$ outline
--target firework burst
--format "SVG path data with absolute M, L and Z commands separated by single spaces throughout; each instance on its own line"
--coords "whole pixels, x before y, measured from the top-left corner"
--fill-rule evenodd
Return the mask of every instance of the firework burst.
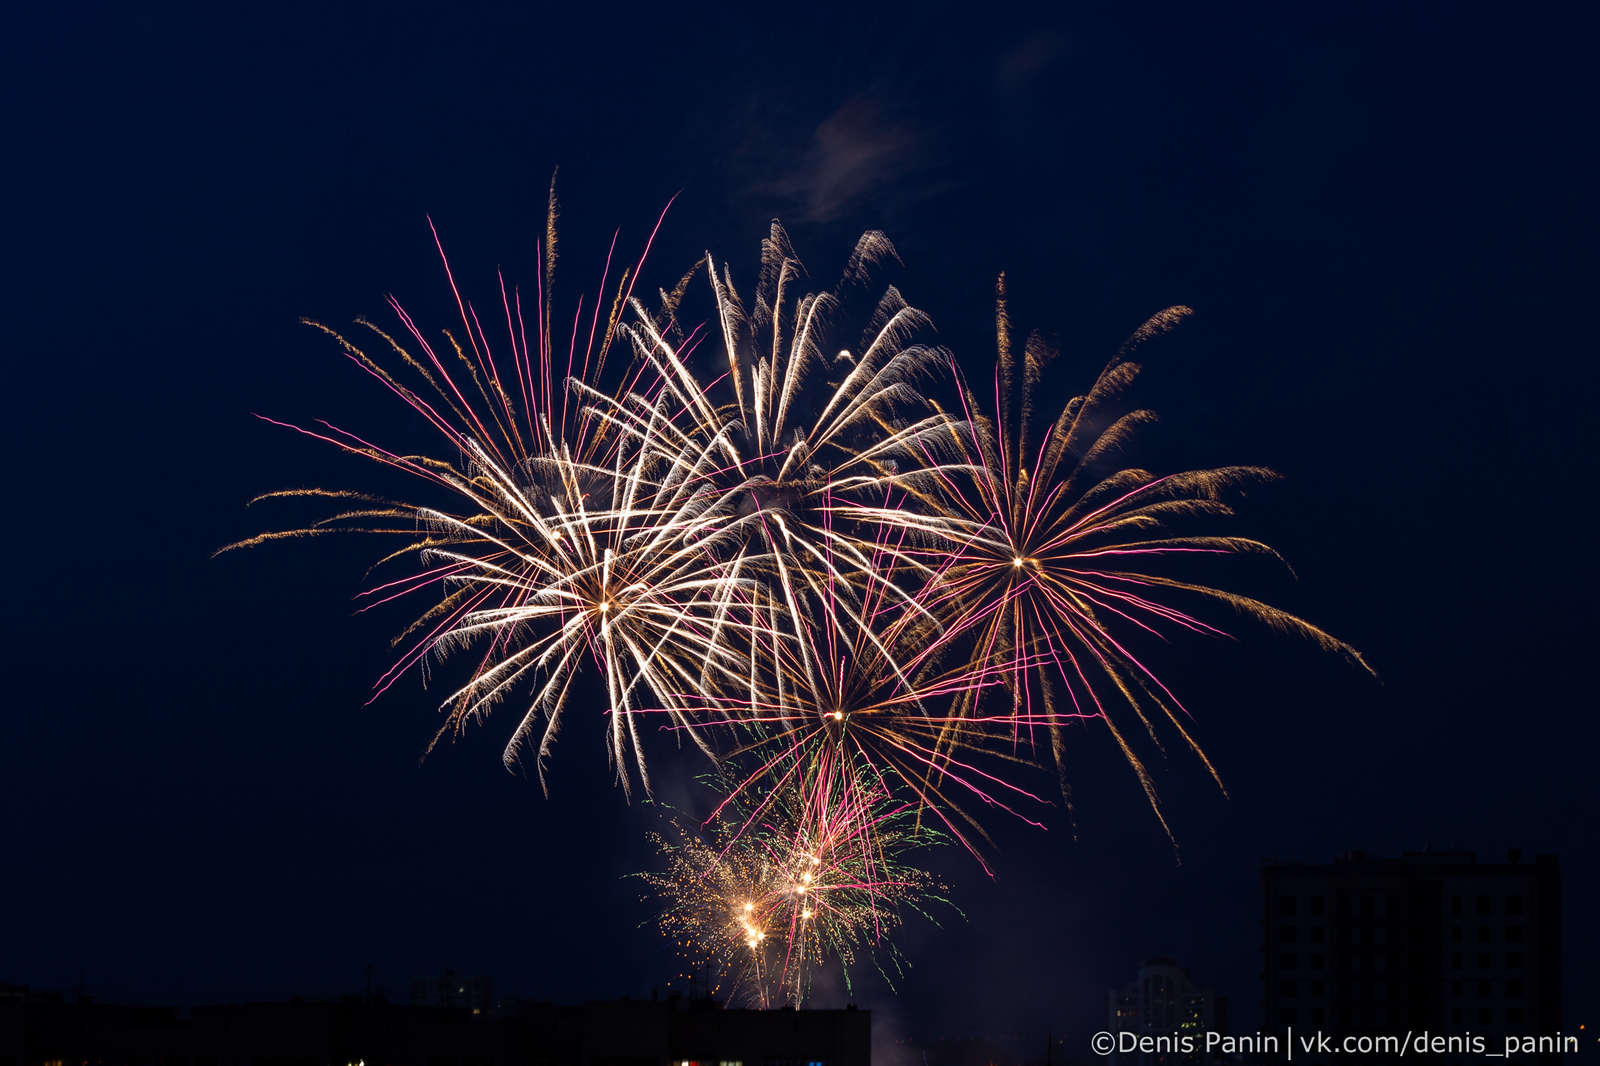
M 1156 417 L 1147 410 L 1121 411 L 1120 400 L 1142 368 L 1132 359 L 1143 344 L 1170 330 L 1191 312 L 1186 307 L 1171 307 L 1142 324 L 1104 368 L 1088 393 L 1072 398 L 1045 432 L 1036 432 L 1038 386 L 1057 350 L 1038 333 L 1030 334 L 1020 358 L 1012 342 L 1002 274 L 997 291 L 998 358 L 995 379 L 995 418 L 989 419 L 971 388 L 963 388 L 964 421 L 950 425 L 965 456 L 962 462 L 931 463 L 898 479 L 923 488 L 931 508 L 861 510 L 857 516 L 924 537 L 939 568 L 924 596 L 952 634 L 963 634 L 976 672 L 998 670 L 1007 706 L 998 715 L 981 715 L 979 689 L 956 692 L 941 745 L 955 747 L 988 741 L 1033 747 L 1041 735 L 1047 739 L 1067 798 L 1065 727 L 1074 721 L 1101 720 L 1136 773 L 1158 818 L 1162 817 L 1152 778 L 1129 742 L 1127 715 L 1159 746 L 1158 721 L 1175 731 L 1221 784 L 1220 775 L 1182 722 L 1182 704 L 1132 649 L 1126 633 L 1158 635 L 1179 630 L 1218 637 L 1223 631 L 1158 598 L 1165 589 L 1222 602 L 1240 614 L 1312 641 L 1365 667 L 1356 650 L 1300 619 L 1251 598 L 1157 572 L 1162 563 L 1183 557 L 1275 552 L 1262 542 L 1240 537 L 1179 535 L 1170 529 L 1176 520 L 1232 515 L 1223 495 L 1231 489 L 1277 477 L 1261 467 L 1229 467 L 1159 476 L 1138 468 L 1116 468 L 1115 461 L 1137 431 Z
M 870 584 L 884 584 L 891 595 L 909 596 L 873 568 L 874 529 L 837 521 L 830 514 L 840 495 L 871 484 L 946 445 L 945 417 L 927 403 L 919 388 L 947 363 L 949 352 L 913 341 L 930 326 L 927 316 L 911 307 L 891 285 L 868 314 L 855 354 L 831 343 L 864 293 L 874 266 L 895 254 L 885 235 L 874 231 L 863 235 L 833 291 L 796 295 L 804 270 L 777 222 L 762 245 L 762 263 L 752 306 L 747 311 L 725 266 L 721 277 L 709 252 L 702 261 L 712 288 L 733 403 L 716 405 L 686 365 L 674 317 L 684 286 L 663 299 L 663 312 L 652 316 L 636 299 L 633 320 L 623 325 L 641 362 L 650 364 L 695 424 L 688 433 L 661 435 L 670 464 L 694 471 L 687 483 L 717 503 L 721 543 L 737 547 L 728 564 L 735 572 L 760 579 L 762 592 L 752 609 L 764 612 L 768 630 L 780 614 L 792 620 L 808 613 L 808 605 L 843 587 L 859 594 Z
M 665 832 L 650 835 L 666 869 L 639 875 L 659 905 L 659 926 L 686 965 L 718 976 L 711 991 L 737 1003 L 767 1008 L 803 1002 L 821 968 L 837 963 L 848 988 L 858 967 L 869 962 L 892 984 L 903 964 L 891 938 L 911 912 L 931 919 L 930 905 L 946 903 L 933 876 L 905 862 L 907 851 L 939 842 L 939 835 L 916 825 L 912 810 L 878 786 L 852 790 L 850 800 L 820 808 L 791 783 L 768 795 L 738 788 L 740 800 L 756 799 L 758 810 L 735 802 L 697 832 L 674 818 Z
M 520 299 L 500 288 L 510 366 L 504 378 L 476 310 L 452 284 L 468 346 L 444 330 L 448 354 L 442 357 L 396 300 L 389 303 L 421 357 L 365 319 L 418 385 L 414 388 L 335 330 L 311 322 L 336 338 L 346 353 L 426 420 L 456 452 L 456 460 L 396 454 L 325 422 L 318 431 L 294 428 L 442 488 L 457 507 L 424 506 L 317 488 L 268 495 L 357 498 L 369 506 L 337 513 L 309 528 L 263 534 L 230 547 L 345 530 L 401 535 L 407 541 L 380 562 L 417 557 L 421 569 L 362 593 L 369 606 L 430 593 L 436 600 L 397 640 L 405 650 L 375 687 L 382 693 L 405 671 L 474 647 L 482 649 L 470 677 L 443 702 L 448 715 L 441 737 L 524 690 L 524 712 L 504 755 L 511 766 L 535 743 L 540 778 L 584 662 L 597 665 L 608 697 L 608 748 L 619 782 L 628 790 L 633 766 L 648 791 L 650 782 L 639 744 L 637 712 L 645 705 L 683 725 L 683 708 L 669 694 L 707 695 L 709 685 L 748 674 L 737 648 L 720 635 L 734 607 L 747 600 L 735 571 L 720 562 L 716 500 L 683 487 L 695 468 L 663 458 L 662 439 L 683 439 L 671 426 L 682 413 L 676 396 L 639 363 L 629 369 L 614 396 L 600 394 L 582 378 L 599 380 L 630 290 L 625 274 L 602 334 L 598 304 L 585 324 L 579 307 L 567 353 L 569 389 L 551 391 L 556 354 L 545 297 L 552 281 L 553 253 L 547 256 L 532 347 Z

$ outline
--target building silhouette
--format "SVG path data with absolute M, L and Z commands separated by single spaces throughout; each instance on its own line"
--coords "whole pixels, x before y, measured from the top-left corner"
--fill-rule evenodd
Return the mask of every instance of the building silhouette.
M 870 1066 L 870 1010 L 729 1010 L 715 1001 L 690 999 L 593 1001 L 574 1006 L 522 1001 L 474 1015 L 470 1008 L 398 1005 L 354 996 L 338 1002 L 289 1001 L 196 1006 L 186 1016 L 176 1007 L 127 1007 L 8 987 L 0 999 L 0 1066 L 57 1062 L 186 1066 L 547 1066 Z
M 1129 1033 L 1151 1038 L 1151 1050 L 1122 1051 L 1120 1041 L 1111 1059 L 1122 1066 L 1162 1066 L 1173 1063 L 1198 1063 L 1220 1058 L 1204 1055 L 1204 1033 L 1227 1034 L 1227 998 L 1197 984 L 1188 969 L 1179 967 L 1175 958 L 1163 956 L 1142 960 L 1134 981 L 1107 993 L 1107 1029 L 1114 1035 Z M 1188 1037 L 1187 1041 L 1170 1039 Z
M 1488 1051 L 1502 1050 L 1506 1035 L 1554 1035 L 1561 1026 L 1561 890 L 1558 857 L 1548 854 L 1523 864 L 1519 850 L 1508 851 L 1505 863 L 1478 863 L 1472 852 L 1424 850 L 1385 860 L 1354 850 L 1326 865 L 1267 863 L 1262 867 L 1264 1016 L 1268 1025 L 1336 1034 L 1396 1035 L 1421 1032 L 1476 1035 L 1488 1039 Z M 1478 1056 L 1447 1051 L 1428 1058 L 1439 1065 Z
M 411 1002 L 413 1006 L 426 1006 L 448 1008 L 463 1008 L 478 1014 L 486 1013 L 493 1007 L 492 980 L 489 976 L 458 977 L 454 970 L 447 969 L 439 979 L 413 978 L 411 984 Z

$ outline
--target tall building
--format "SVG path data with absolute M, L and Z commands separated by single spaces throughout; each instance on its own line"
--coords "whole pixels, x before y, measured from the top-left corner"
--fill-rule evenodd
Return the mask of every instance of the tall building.
M 1505 863 L 1478 863 L 1472 852 L 1424 850 L 1386 859 L 1353 850 L 1327 865 L 1268 863 L 1262 867 L 1264 1016 L 1268 1025 L 1335 1034 L 1404 1035 L 1407 1031 L 1485 1036 L 1492 1051 L 1502 1049 L 1506 1035 L 1554 1035 L 1561 1026 L 1560 867 L 1555 855 L 1539 855 L 1533 863 L 1522 863 L 1520 851 L 1508 851 Z M 1441 1066 L 1468 1056 L 1429 1056 Z
M 1204 1033 L 1227 1034 L 1227 998 L 1197 984 L 1188 969 L 1179 967 L 1174 957 L 1154 957 L 1141 962 L 1134 982 L 1107 992 L 1107 1029 L 1119 1039 L 1111 1056 L 1121 1065 L 1160 1066 L 1173 1063 L 1206 1061 Z M 1121 1036 L 1126 1033 L 1151 1038 L 1142 1045 L 1150 1050 L 1122 1051 L 1123 1046 L 1133 1046 L 1133 1042 Z

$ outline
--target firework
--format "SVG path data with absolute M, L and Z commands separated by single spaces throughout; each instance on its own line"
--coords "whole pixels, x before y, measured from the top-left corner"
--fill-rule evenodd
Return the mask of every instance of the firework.
M 423 417 L 456 452 L 457 460 L 396 454 L 331 425 L 304 432 L 443 488 L 457 508 L 424 506 L 317 488 L 269 495 L 360 498 L 365 504 L 304 529 L 264 534 L 232 546 L 343 530 L 395 534 L 407 539 L 382 562 L 415 556 L 422 569 L 361 594 L 375 604 L 431 592 L 437 599 L 398 639 L 410 643 L 376 687 L 381 692 L 406 670 L 475 646 L 483 649 L 469 678 L 443 702 L 449 716 L 440 734 L 477 719 L 521 689 L 532 690 L 504 757 L 510 766 L 536 739 L 540 777 L 584 661 L 596 663 L 608 694 L 608 750 L 621 785 L 630 787 L 630 763 L 649 789 L 635 714 L 643 703 L 683 723 L 677 692 L 704 697 L 720 673 L 740 678 L 748 673 L 735 647 L 718 635 L 741 595 L 738 574 L 720 563 L 714 500 L 682 490 L 691 468 L 664 461 L 660 444 L 678 413 L 675 395 L 648 379 L 648 366 L 633 366 L 603 406 L 581 372 L 598 381 L 629 291 L 625 275 L 603 334 L 597 304 L 588 322 L 580 372 L 576 359 L 585 324 L 580 313 L 567 348 L 570 389 L 551 392 L 556 353 L 545 296 L 552 281 L 553 253 L 547 256 L 532 347 L 520 301 L 500 289 L 510 367 L 503 378 L 476 309 L 453 287 L 468 346 L 444 330 L 450 353 L 442 357 L 396 300 L 389 303 L 422 356 L 367 321 L 418 384 L 420 392 L 331 328 L 312 323 L 335 337 L 348 355 Z
M 676 450 L 667 461 L 694 472 L 689 481 L 698 492 L 719 501 L 720 541 L 738 547 L 728 566 L 761 580 L 762 597 L 751 608 L 766 612 L 765 627 L 772 630 L 780 614 L 792 620 L 807 615 L 807 603 L 837 595 L 856 596 L 885 580 L 872 563 L 873 530 L 832 520 L 830 510 L 841 494 L 869 488 L 907 461 L 917 461 L 946 444 L 945 417 L 925 401 L 918 388 L 942 367 L 950 353 L 912 340 L 931 323 L 891 286 L 870 310 L 855 353 L 831 343 L 866 288 L 873 266 L 895 254 L 885 235 L 874 231 L 863 235 L 833 291 L 795 295 L 804 271 L 783 229 L 776 222 L 762 245 L 761 268 L 752 306 L 747 312 L 726 266 L 720 278 L 710 253 L 702 260 L 711 285 L 734 403 L 718 407 L 689 371 L 669 328 L 684 286 L 663 301 L 663 314 L 654 317 L 636 300 L 634 321 L 623 324 L 641 361 L 650 363 L 697 425 L 680 438 L 667 434 L 657 438 Z M 910 596 L 889 582 L 891 595 Z
M 624 272 L 605 313 L 580 301 L 563 344 L 552 326 L 556 202 L 552 192 L 531 338 L 519 295 L 499 286 L 505 337 L 494 344 L 446 268 L 462 324 L 432 342 L 394 299 L 395 331 L 362 322 L 390 352 L 382 362 L 327 326 L 347 355 L 440 433 L 448 457 L 397 454 L 327 423 L 298 430 L 424 481 L 447 505 L 417 504 L 322 488 L 270 494 L 353 501 L 315 526 L 265 534 L 229 547 L 344 530 L 401 537 L 380 565 L 415 559 L 417 568 L 360 594 L 367 606 L 426 597 L 420 617 L 395 640 L 402 652 L 376 688 L 470 650 L 473 667 L 443 702 L 442 736 L 514 700 L 521 714 L 504 756 L 509 767 L 532 752 L 540 776 L 587 665 L 603 685 L 607 748 L 619 784 L 652 790 L 643 744 L 648 724 L 709 756 L 723 801 L 698 834 L 680 825 L 656 838 L 669 870 L 644 877 L 666 904 L 662 927 L 689 959 L 716 962 L 734 998 L 761 1005 L 800 1002 L 822 964 L 898 966 L 886 938 L 935 886 L 907 857 L 923 844 L 953 839 L 979 858 L 984 828 L 970 810 L 999 808 L 1033 823 L 1043 800 L 1017 774 L 1053 761 L 1068 802 L 1065 735 L 1068 725 L 1102 720 L 1162 817 L 1153 783 L 1131 740 L 1174 730 L 1221 781 L 1182 721 L 1184 707 L 1134 650 L 1137 635 L 1223 632 L 1176 604 L 1199 596 L 1361 662 L 1354 650 L 1306 622 L 1252 599 L 1162 573 L 1162 564 L 1185 558 L 1272 551 L 1253 539 L 1181 534 L 1174 523 L 1229 515 L 1226 490 L 1274 476 L 1261 468 L 1235 467 L 1159 476 L 1114 462 L 1150 412 L 1122 409 L 1140 347 L 1189 313 L 1173 307 L 1142 325 L 1083 394 L 1041 433 L 1035 395 L 1054 350 L 1035 334 L 1016 352 L 1000 286 L 994 416 L 965 384 L 950 352 L 917 341 L 930 322 L 892 287 L 866 305 L 872 268 L 895 253 L 882 233 L 865 234 L 833 290 L 799 295 L 804 272 L 780 226 L 772 225 L 749 309 L 708 253 L 652 311 L 633 293 L 644 257 Z M 684 328 L 680 307 L 700 269 L 708 276 L 715 329 Z M 944 411 L 922 391 L 946 367 L 959 385 L 960 410 Z M 702 347 L 720 344 L 727 368 L 708 382 L 692 370 Z
M 879 786 L 851 790 L 851 800 L 819 809 L 793 787 L 782 786 L 774 793 L 758 795 L 759 812 L 735 802 L 697 832 L 675 817 L 664 832 L 650 835 L 666 869 L 640 875 L 659 905 L 659 927 L 686 965 L 717 976 L 709 991 L 735 1003 L 766 1008 L 799 1003 L 807 997 L 813 977 L 825 966 L 838 963 L 848 988 L 858 967 L 870 961 L 892 984 L 904 963 L 891 938 L 909 913 L 932 918 L 931 905 L 946 903 L 933 876 L 906 863 L 905 852 L 940 842 L 939 835 L 916 825 L 912 811 Z M 758 794 L 744 788 L 735 794 L 749 800 Z
M 1162 816 L 1151 776 L 1129 742 L 1128 715 L 1159 745 L 1158 721 L 1176 732 L 1221 785 L 1220 775 L 1180 720 L 1183 705 L 1135 653 L 1126 634 L 1184 631 L 1221 636 L 1223 631 L 1156 597 L 1168 590 L 1222 602 L 1241 614 L 1308 639 L 1365 667 L 1356 651 L 1307 622 L 1251 598 L 1158 573 L 1161 564 L 1179 557 L 1274 552 L 1263 543 L 1242 537 L 1178 535 L 1170 530 L 1175 519 L 1230 515 L 1224 491 L 1277 476 L 1258 467 L 1231 467 L 1158 476 L 1142 469 L 1113 467 L 1124 445 L 1155 415 L 1142 409 L 1119 413 L 1119 401 L 1141 369 L 1132 359 L 1142 344 L 1168 331 L 1191 312 L 1185 307 L 1168 308 L 1142 325 L 1107 364 L 1088 393 L 1071 399 L 1045 433 L 1036 432 L 1036 393 L 1043 372 L 1057 351 L 1037 333 L 1029 336 L 1020 360 L 1012 342 L 1002 274 L 997 291 L 996 417 L 989 420 L 971 389 L 963 389 L 965 421 L 951 426 L 966 457 L 962 463 L 933 463 L 898 479 L 920 485 L 936 503 L 931 508 L 857 510 L 856 516 L 931 538 L 940 567 L 925 597 L 951 633 L 964 633 L 975 671 L 999 670 L 1007 708 L 985 717 L 977 688 L 956 692 L 941 745 L 1034 744 L 1043 733 L 1060 773 L 1063 795 L 1071 799 L 1065 768 L 1065 726 L 1076 721 L 1101 720 L 1136 773 L 1158 818 Z

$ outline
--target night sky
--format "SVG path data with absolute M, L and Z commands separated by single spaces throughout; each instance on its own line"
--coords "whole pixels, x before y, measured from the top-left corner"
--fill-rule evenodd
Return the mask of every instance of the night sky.
M 1123 338 L 1157 309 L 1183 302 L 1198 313 L 1149 354 L 1136 398 L 1164 415 L 1148 461 L 1172 470 L 1227 463 L 1267 464 L 1286 480 L 1248 495 L 1229 530 L 1269 541 L 1299 575 L 1252 569 L 1239 582 L 1361 648 L 1381 682 L 1295 641 L 1237 626 L 1240 641 L 1179 641 L 1164 664 L 1230 794 L 1176 747 L 1156 770 L 1177 854 L 1109 741 L 1078 749 L 1076 823 L 1057 808 L 1043 831 L 995 818 L 994 879 L 957 853 L 934 857 L 964 915 L 910 926 L 898 996 L 876 979 L 819 991 L 815 1006 L 870 1005 L 880 1038 L 1090 1032 L 1141 957 L 1169 953 L 1233 1001 L 1236 1028 L 1259 1025 L 1259 861 L 1460 846 L 1497 861 L 1507 847 L 1560 854 L 1565 873 L 1566 1028 L 1596 1020 L 1595 629 L 1596 14 L 1592 5 L 921 5 L 435 7 L 18 6 L 0 15 L 7 484 L 0 794 L 0 980 L 153 1002 L 361 992 L 368 966 L 394 999 L 446 968 L 493 975 L 497 993 L 560 998 L 648 995 L 677 972 L 638 897 L 655 812 L 610 784 L 598 715 L 573 714 L 554 760 L 550 794 L 501 767 L 509 714 L 418 761 L 437 725 L 437 693 L 409 679 L 367 706 L 405 613 L 352 614 L 377 543 L 326 539 L 208 558 L 215 548 L 283 521 L 245 502 L 281 486 L 371 487 L 374 471 L 254 417 L 330 421 L 398 445 L 428 445 L 406 413 L 298 316 L 345 324 L 395 294 L 432 330 L 453 310 L 426 220 L 433 218 L 465 288 L 490 293 L 496 269 L 531 285 L 549 175 L 561 166 L 563 299 L 594 290 L 610 235 L 631 258 L 674 193 L 645 281 L 668 286 L 708 247 L 749 284 L 769 220 L 781 217 L 816 281 L 829 283 L 864 228 L 886 230 L 904 261 L 890 275 L 975 377 L 991 369 L 994 275 L 1008 271 L 1016 323 L 1060 337 L 1062 390 L 1082 391 Z

